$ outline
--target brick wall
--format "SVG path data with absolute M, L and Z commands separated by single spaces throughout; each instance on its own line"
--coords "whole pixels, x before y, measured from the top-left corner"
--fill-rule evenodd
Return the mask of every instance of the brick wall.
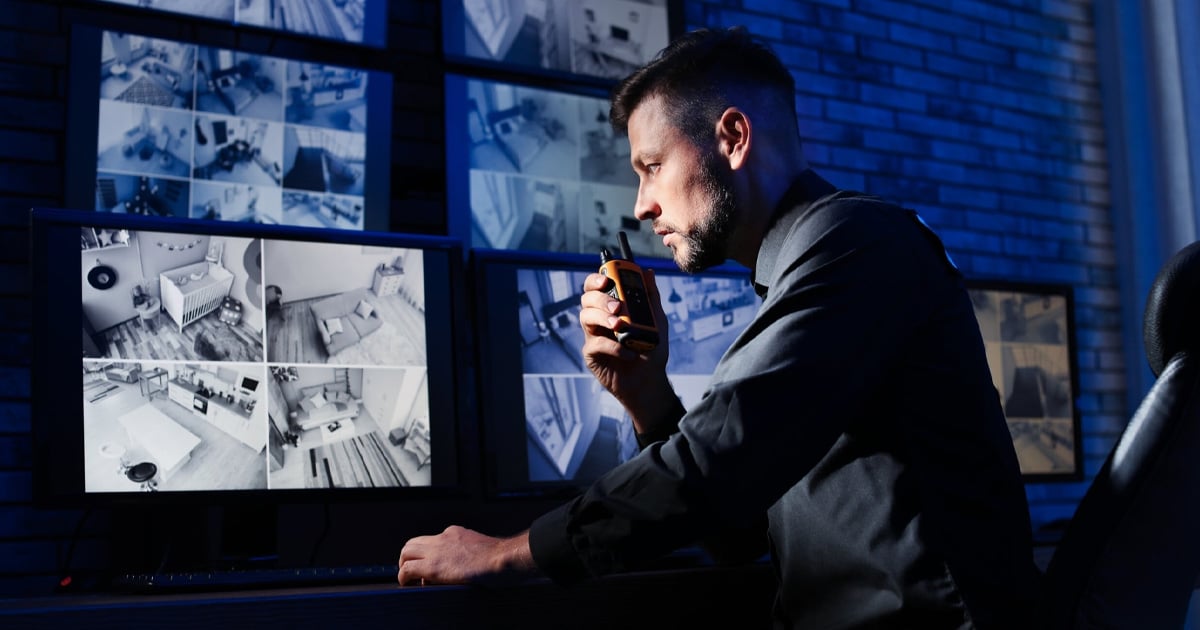
M 797 113 L 811 163 L 836 184 L 882 195 L 914 208 L 940 233 L 956 261 L 969 277 L 1064 283 L 1074 286 L 1085 477 L 1093 477 L 1127 419 L 1113 232 L 1108 203 L 1108 171 L 1090 2 L 1083 0 L 812 0 L 808 1 L 744 0 L 737 2 L 690 2 L 685 9 L 688 27 L 742 24 L 771 40 L 797 79 Z M 1029 484 L 1028 489 L 1034 525 L 1070 517 L 1087 484 L 1083 483 Z
M 970 276 L 1069 283 L 1075 287 L 1086 475 L 1093 476 L 1126 418 L 1112 228 L 1108 214 L 1107 169 L 1097 81 L 1092 21 L 1087 0 L 726 0 L 714 2 L 687 0 L 684 5 L 687 27 L 743 24 L 772 41 L 798 81 L 797 110 L 811 163 L 835 183 L 893 198 L 917 209 L 942 234 L 957 262 Z M 228 42 L 230 29 L 176 17 L 168 19 L 76 1 L 0 0 L 0 597 L 47 593 L 53 587 L 77 527 L 82 524 L 72 563 L 78 569 L 101 568 L 108 560 L 109 513 L 38 509 L 30 505 L 30 294 L 25 227 L 30 206 L 62 206 L 65 177 L 67 72 L 70 25 L 75 22 L 154 22 L 154 28 Z M 390 2 L 387 54 L 364 56 L 352 50 L 340 52 L 351 62 L 394 72 L 397 97 L 393 123 L 392 214 L 395 222 L 414 216 L 442 216 L 444 195 L 440 74 L 440 9 L 435 1 Z M 1070 516 L 1085 484 L 1029 485 L 1035 523 Z

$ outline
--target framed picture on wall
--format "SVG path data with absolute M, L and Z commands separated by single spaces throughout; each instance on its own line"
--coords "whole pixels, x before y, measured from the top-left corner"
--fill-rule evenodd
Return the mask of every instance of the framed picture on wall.
M 968 288 L 980 329 L 993 381 L 999 394 L 1023 474 L 1027 480 L 1076 480 L 1082 475 L 1082 457 L 1080 419 L 1076 402 L 1079 390 L 1076 357 L 1072 287 L 1065 285 L 1041 284 L 1021 284 L 993 281 L 970 281 Z

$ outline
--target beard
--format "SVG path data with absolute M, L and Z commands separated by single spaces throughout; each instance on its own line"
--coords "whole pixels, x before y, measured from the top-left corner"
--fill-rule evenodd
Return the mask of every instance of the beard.
M 686 232 L 678 233 L 687 246 L 681 251 L 676 249 L 674 258 L 677 266 L 684 272 L 693 273 L 724 263 L 728 256 L 730 241 L 740 213 L 729 173 L 721 170 L 716 156 L 704 159 L 694 181 L 702 190 L 708 206 L 704 220 Z

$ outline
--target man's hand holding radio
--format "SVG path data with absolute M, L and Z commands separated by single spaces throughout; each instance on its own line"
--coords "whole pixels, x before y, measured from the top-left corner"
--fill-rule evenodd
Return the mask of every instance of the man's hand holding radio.
M 619 318 L 625 305 L 608 294 L 614 280 L 600 273 L 592 273 L 585 279 L 579 319 L 585 334 L 583 353 L 586 364 L 600 382 L 626 408 L 633 420 L 635 429 L 639 435 L 656 433 L 665 427 L 658 426 L 664 421 L 673 423 L 678 421 L 680 404 L 666 375 L 666 366 L 669 354 L 666 331 L 667 321 L 652 270 L 644 270 L 648 298 L 658 329 L 663 332 L 656 347 L 643 355 L 619 343 L 615 334 L 629 324 Z

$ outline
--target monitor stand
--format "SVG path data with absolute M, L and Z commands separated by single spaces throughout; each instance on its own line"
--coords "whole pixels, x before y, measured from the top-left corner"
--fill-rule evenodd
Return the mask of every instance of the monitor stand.
M 212 506 L 185 505 L 119 506 L 112 508 L 113 543 L 111 567 L 114 573 L 150 573 L 236 570 L 274 567 L 277 559 L 277 505 L 248 504 Z
M 218 569 L 226 567 L 236 569 L 274 567 L 278 558 L 277 542 L 278 511 L 275 505 L 245 504 L 210 508 L 210 530 L 219 534 L 215 538 L 215 547 L 210 553 L 217 559 Z

